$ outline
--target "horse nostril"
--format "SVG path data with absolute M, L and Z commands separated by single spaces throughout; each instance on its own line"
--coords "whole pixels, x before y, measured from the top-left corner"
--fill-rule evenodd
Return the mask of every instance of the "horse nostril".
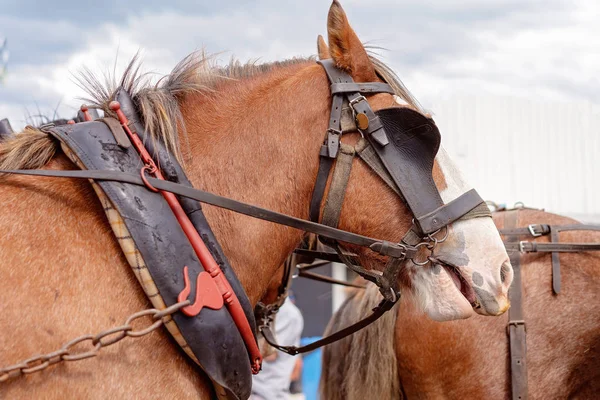
M 500 272 L 500 278 L 502 283 L 506 283 L 507 276 L 511 275 L 510 274 L 510 269 L 511 267 L 509 262 L 507 261 L 502 264 Z

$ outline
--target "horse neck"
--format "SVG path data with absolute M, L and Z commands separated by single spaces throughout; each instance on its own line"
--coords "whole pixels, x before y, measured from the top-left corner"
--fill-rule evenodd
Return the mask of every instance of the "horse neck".
M 302 218 L 308 218 L 309 203 L 318 168 L 318 153 L 325 132 L 329 110 L 328 84 L 321 67 L 312 62 L 278 69 L 262 75 L 237 81 L 223 83 L 210 95 L 191 95 L 183 99 L 180 104 L 187 130 L 187 138 L 183 138 L 184 147 L 187 140 L 190 156 L 186 168 L 191 180 L 196 187 L 251 204 Z M 271 278 L 297 243 L 301 240 L 302 232 L 293 229 L 207 206 L 203 208 L 215 234 L 252 302 L 256 303 L 261 297 Z

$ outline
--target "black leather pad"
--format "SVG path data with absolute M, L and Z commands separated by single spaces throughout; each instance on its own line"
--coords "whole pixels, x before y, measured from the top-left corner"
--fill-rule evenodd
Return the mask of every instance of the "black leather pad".
M 0 140 L 1 140 L 10 136 L 14 133 L 12 128 L 8 120 L 9 119 L 1 119 L 0 122 Z
M 377 111 L 375 115 L 379 117 L 390 143 L 383 147 L 368 135 L 368 139 L 400 190 L 414 216 L 418 218 L 436 209 L 444 204 L 437 189 L 432 176 L 433 164 L 439 148 L 441 139 L 438 128 L 432 120 L 411 109 L 405 108 L 390 108 Z
M 177 303 L 177 296 L 184 286 L 183 267 L 188 265 L 193 294 L 196 277 L 203 270 L 183 231 L 161 194 L 151 192 L 144 187 L 114 182 L 99 182 L 101 187 L 120 213 L 144 259 L 154 282 L 167 306 Z M 220 310 L 203 309 L 198 316 L 191 318 L 179 312 L 173 315 L 174 320 L 191 349 L 210 378 L 226 389 L 229 399 L 247 399 L 250 395 L 252 379 L 248 354 L 244 343 L 227 309 L 223 306 Z M 116 170 L 138 174 L 143 165 L 133 146 L 125 149 L 118 145 L 107 125 L 99 121 L 81 123 L 53 128 L 52 133 L 71 148 L 89 170 L 100 169 Z M 237 279 L 230 279 L 233 275 L 232 269 L 225 266 L 224 270 L 242 303 L 248 306 L 248 300 L 243 296 Z M 208 246 L 214 252 L 216 240 L 205 231 L 200 234 L 209 239 Z M 216 259 L 224 267 L 223 258 Z

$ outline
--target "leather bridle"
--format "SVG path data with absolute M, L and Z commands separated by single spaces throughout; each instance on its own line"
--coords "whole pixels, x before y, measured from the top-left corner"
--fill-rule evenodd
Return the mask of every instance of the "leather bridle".
M 448 237 L 448 225 L 455 221 L 479 217 L 491 217 L 489 209 L 474 189 L 470 190 L 448 204 L 443 203 L 429 171 L 430 184 L 421 186 L 422 182 L 408 182 L 405 174 L 394 167 L 393 152 L 386 152 L 386 147 L 393 147 L 394 140 L 378 113 L 373 112 L 364 94 L 395 93 L 390 84 L 379 82 L 355 83 L 350 75 L 335 66 L 332 59 L 318 61 L 325 70 L 331 85 L 332 104 L 328 128 L 320 153 L 320 162 L 315 186 L 310 204 L 310 219 L 315 222 L 319 221 L 321 206 L 325 197 L 321 221 L 325 225 L 337 227 L 354 155 L 358 155 L 404 202 L 414 214 L 413 225 L 396 246 L 405 249 L 399 254 L 391 255 L 382 274 L 368 270 L 358 264 L 353 254 L 348 253 L 337 240 L 326 237 L 318 237 L 322 242 L 335 250 L 335 254 L 303 248 L 297 249 L 296 253 L 312 260 L 319 258 L 342 262 L 351 270 L 379 287 L 383 299 L 370 315 L 345 329 L 303 347 L 278 345 L 270 328 L 273 316 L 257 319 L 264 338 L 271 346 L 289 354 L 305 353 L 341 339 L 372 323 L 392 307 L 399 299 L 398 274 L 403 263 L 408 260 L 421 267 L 432 261 L 433 249 Z M 353 148 L 341 142 L 342 134 L 358 131 L 362 137 L 357 146 Z M 347 285 L 310 272 L 304 267 L 299 270 L 302 275 L 318 280 Z M 432 253 L 422 261 L 414 259 L 422 246 Z M 344 121 L 344 105 L 350 108 L 354 121 Z M 336 162 L 328 194 L 324 192 L 335 161 Z M 420 115 L 428 127 L 437 129 L 432 120 Z M 288 280 L 282 280 L 279 292 L 287 292 Z M 441 230 L 445 230 L 442 238 L 435 237 Z M 427 188 L 433 193 L 432 198 L 428 198 Z M 409 126 L 410 130 L 423 127 Z
M 254 206 L 163 179 L 158 174 L 156 178 L 148 176 L 146 168 L 138 175 L 111 170 L 58 171 L 54 170 L 0 170 L 0 173 L 86 179 L 127 183 L 178 195 L 254 217 L 313 233 L 336 250 L 337 256 L 349 268 L 379 287 L 384 298 L 368 317 L 326 338 L 301 348 L 278 346 L 268 328 L 262 330 L 264 337 L 274 347 L 291 354 L 304 353 L 345 337 L 375 321 L 399 300 L 398 274 L 403 263 L 410 260 L 419 265 L 429 262 L 429 258 L 421 262 L 414 259 L 422 248 L 432 249 L 443 239 L 437 239 L 436 234 L 457 220 L 491 216 L 488 208 L 475 190 L 471 190 L 445 205 L 433 181 L 431 169 L 439 146 L 439 131 L 432 120 L 415 111 L 405 108 L 395 108 L 373 112 L 364 94 L 395 93 L 391 86 L 383 82 L 355 83 L 349 75 L 335 66 L 332 60 L 318 61 L 324 68 L 331 83 L 332 106 L 328 129 L 320 153 L 320 163 L 310 208 L 311 222 Z M 405 203 L 414 216 L 412 227 L 398 243 L 373 238 L 342 230 L 337 228 L 344 194 L 353 158 L 357 153 Z M 368 270 L 357 264 L 339 242 L 365 247 L 390 258 L 382 274 Z M 350 108 L 358 131 L 363 137 L 357 146 L 350 148 L 340 141 L 343 132 L 342 111 L 345 101 Z M 335 162 L 330 192 L 324 197 L 327 180 Z M 319 223 L 319 210 L 324 198 L 326 199 L 321 223 Z M 242 334 L 248 344 L 249 339 Z

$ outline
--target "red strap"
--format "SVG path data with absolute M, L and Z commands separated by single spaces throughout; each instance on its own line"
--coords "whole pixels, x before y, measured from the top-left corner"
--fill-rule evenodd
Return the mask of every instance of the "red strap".
M 160 192 L 166 200 L 182 228 L 205 270 L 210 276 L 218 289 L 227 308 L 246 345 L 251 361 L 252 373 L 256 374 L 260 371 L 262 363 L 262 357 L 257 345 L 254 334 L 247 319 L 237 296 L 208 249 L 181 206 L 176 196 L 172 193 L 160 190 Z M 112 101 L 108 106 L 116 113 L 123 128 L 128 135 L 147 168 L 141 171 L 146 170 L 159 180 L 165 180 L 138 135 L 129 129 L 127 118 L 121 109 L 118 101 Z M 188 279 L 186 287 L 190 284 Z M 186 269 L 184 267 L 184 276 Z M 198 282 L 201 279 L 199 275 Z

